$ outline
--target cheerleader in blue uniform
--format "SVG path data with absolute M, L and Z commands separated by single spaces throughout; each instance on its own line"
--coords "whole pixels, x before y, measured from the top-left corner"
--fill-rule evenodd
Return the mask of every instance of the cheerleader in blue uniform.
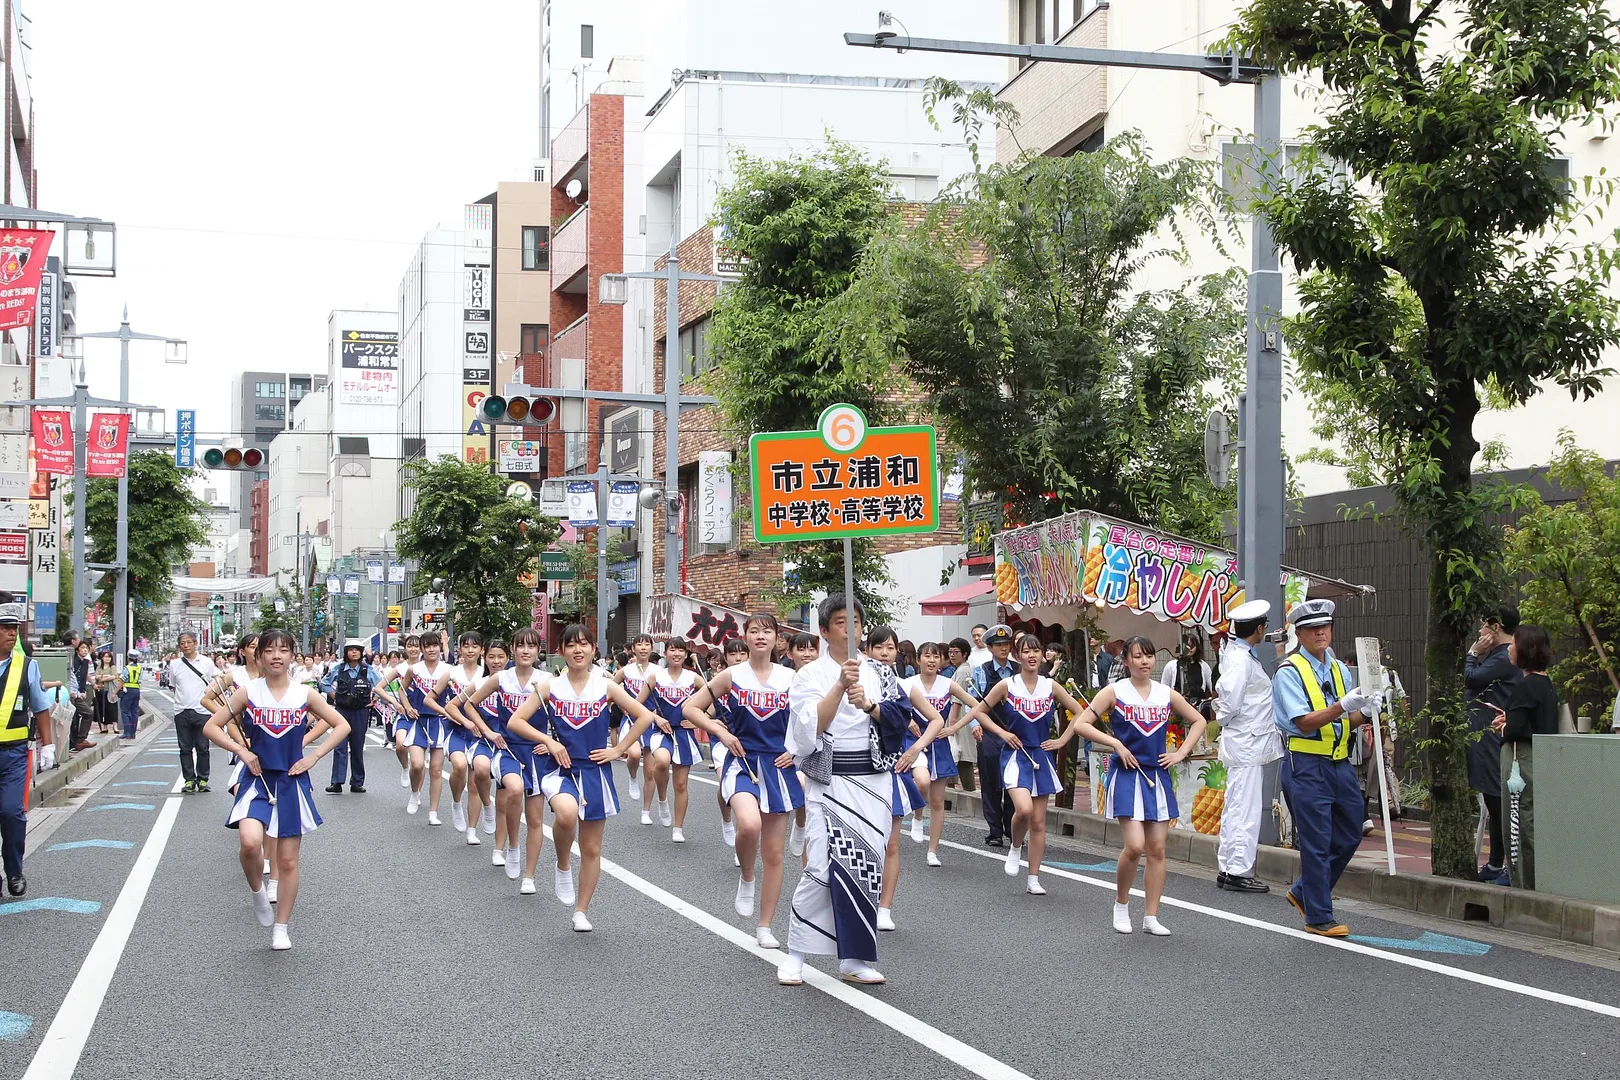
M 483 640 L 480 634 L 470 631 L 462 634 L 458 640 L 459 664 L 443 671 L 435 682 L 432 693 L 424 700 L 428 709 L 438 714 L 445 728 L 446 751 L 451 766 L 449 779 L 452 802 L 452 823 L 458 833 L 465 833 L 469 845 L 480 844 L 475 823 L 469 828 L 470 806 L 464 804 L 463 797 L 469 789 L 470 768 L 475 748 L 482 736 L 481 729 L 472 717 L 452 714 L 444 705 L 452 697 L 462 696 L 471 688 L 482 682 L 486 675 L 482 662 Z M 479 803 L 479 813 L 483 817 L 484 805 Z M 438 823 L 430 818 L 430 824 Z
M 959 720 L 954 724 L 948 724 L 942 735 L 930 743 L 913 768 L 912 776 L 927 798 L 929 826 L 925 836 L 922 825 L 923 809 L 916 810 L 912 821 L 911 836 L 916 843 L 928 839 L 927 866 L 940 867 L 938 851 L 944 823 L 944 797 L 948 779 L 959 775 L 949 738 L 965 721 Z M 978 703 L 966 689 L 940 674 L 945 661 L 944 647 L 934 642 L 924 642 L 918 649 L 919 674 L 900 682 L 909 694 L 914 687 L 941 716 L 947 719 L 959 703 L 966 712 Z M 914 721 L 903 746 L 909 749 L 921 735 L 921 728 Z
M 245 770 L 226 825 L 239 831 L 241 865 L 251 891 L 255 914 L 261 926 L 272 926 L 271 948 L 280 952 L 291 948 L 288 924 L 298 894 L 300 839 L 322 823 L 315 806 L 308 770 L 347 738 L 350 725 L 315 689 L 291 682 L 287 670 L 295 647 L 291 635 L 277 628 L 266 632 L 259 639 L 259 661 L 265 675 L 233 690 L 227 703 L 214 711 L 204 729 L 211 742 L 238 756 Z M 279 904 L 273 913 L 264 883 L 263 859 L 265 837 L 278 838 L 276 857 L 280 887 Z M 312 718 L 328 729 L 326 737 L 307 750 L 304 741 L 311 732 Z M 246 746 L 225 729 L 235 715 L 246 732 Z
M 642 632 L 633 639 L 630 647 L 631 661 L 618 669 L 611 677 L 639 701 L 645 702 L 655 668 L 651 661 L 654 642 L 650 635 Z M 643 800 L 643 784 L 640 766 L 651 735 L 650 730 L 626 754 L 626 765 L 629 778 L 629 797 L 632 802 Z M 651 804 L 654 796 L 649 789 L 641 816 L 641 824 L 651 824 Z M 629 728 L 631 721 L 615 708 L 619 735 Z M 657 797 L 662 798 L 664 793 L 660 792 Z
M 521 738 L 509 729 L 510 718 L 535 692 L 545 693 L 546 675 L 535 667 L 541 644 L 537 631 L 524 627 L 513 636 L 511 650 L 513 666 L 492 672 L 468 697 L 462 708 L 481 710 L 489 754 L 486 759 L 483 748 L 476 751 L 475 768 L 487 768 L 496 788 L 497 825 L 492 865 L 503 867 L 509 880 L 523 879 L 519 891 L 526 895 L 535 893 L 534 877 L 543 841 L 544 798 L 539 788 L 542 764 L 549 765 L 549 756 L 532 741 Z M 518 849 L 524 814 L 528 817 L 528 849 L 525 857 Z
M 873 627 L 868 637 L 864 656 L 878 669 L 885 700 L 904 699 L 926 727 L 920 727 L 914 717 L 910 724 L 919 731 L 894 764 L 891 781 L 892 819 L 888 837 L 876 924 L 879 931 L 892 931 L 896 929 L 892 914 L 892 905 L 900 877 L 899 843 L 903 818 L 927 806 L 926 799 L 914 776 L 917 763 L 943 730 L 944 720 L 914 683 L 900 680 L 893 666 L 898 653 L 898 636 L 891 626 Z
M 684 843 L 683 826 L 689 800 L 689 771 L 701 759 L 701 752 L 691 724 L 685 720 L 682 711 L 687 700 L 704 686 L 704 680 L 686 666 L 691 650 L 685 639 L 671 638 L 665 646 L 665 667 L 654 671 L 648 704 L 658 715 L 650 744 L 651 766 L 660 795 L 660 825 L 672 826 L 671 841 Z M 673 809 L 670 798 L 663 797 L 666 783 L 673 787 Z
M 441 639 L 436 632 L 428 631 L 419 636 L 422 660 L 402 665 L 396 672 L 405 685 L 405 700 L 400 703 L 406 718 L 403 727 L 410 755 L 410 794 L 406 813 L 414 815 L 419 811 L 424 777 L 428 780 L 430 795 L 429 825 L 441 825 L 438 813 L 443 781 L 443 761 L 448 739 L 444 718 L 427 706 L 427 699 L 434 693 L 436 684 L 449 668 L 441 662 Z
M 788 719 L 788 698 L 795 673 L 773 661 L 779 626 L 771 614 L 753 614 L 743 624 L 746 660 L 726 668 L 685 703 L 684 718 L 709 733 L 726 749 L 720 767 L 720 791 L 735 820 L 734 843 L 740 874 L 733 907 L 744 919 L 754 915 L 756 891 L 755 870 L 756 856 L 764 865 L 756 939 L 764 949 L 780 947 L 771 927 L 782 888 L 784 851 L 790 815 L 804 806 L 804 791 L 785 742 Z M 728 716 L 726 725 L 707 713 L 712 702 Z M 726 642 L 726 655 L 732 655 L 732 641 Z
M 1049 741 L 1048 749 L 1058 749 L 1077 731 L 1111 746 L 1115 751 L 1106 775 L 1108 814 L 1121 821 L 1123 845 L 1116 872 L 1116 899 L 1113 924 L 1118 933 L 1132 933 L 1128 896 L 1142 855 L 1148 856 L 1144 873 L 1145 911 L 1143 932 L 1164 937 L 1171 932 L 1159 922 L 1157 914 L 1166 877 L 1165 848 L 1169 825 L 1179 814 L 1169 767 L 1184 761 L 1203 733 L 1205 719 L 1177 692 L 1153 678 L 1157 650 L 1146 636 L 1127 639 L 1122 654 L 1129 677 L 1100 690 L 1089 707 L 1078 712 L 1061 737 Z M 1177 751 L 1167 752 L 1167 728 L 1174 715 L 1186 722 L 1187 735 Z M 1089 729 L 1095 716 L 1108 713 L 1114 737 L 1100 740 Z
M 731 725 L 731 713 L 739 706 L 737 696 L 733 693 L 715 695 L 711 692 L 712 702 L 710 713 L 717 722 L 733 732 L 737 729 Z M 747 662 L 750 648 L 745 638 L 735 637 L 726 640 L 722 646 L 723 666 L 728 669 Z M 735 849 L 736 831 L 733 812 L 723 788 L 717 786 L 717 800 L 721 814 L 723 839 L 727 846 Z M 711 760 L 717 774 L 723 778 L 729 750 L 717 739 L 711 738 Z M 741 862 L 734 850 L 734 863 L 740 868 Z
M 587 912 L 600 875 L 602 834 L 606 818 L 619 813 L 611 766 L 654 720 L 656 716 L 593 665 L 595 646 L 583 624 L 570 624 L 562 635 L 562 651 L 568 670 L 545 681 L 508 720 L 507 732 L 545 747 L 551 759 L 540 776 L 540 792 L 552 809 L 556 860 L 555 893 L 563 904 L 574 904 L 573 929 L 579 933 L 593 930 Z M 633 719 L 632 727 L 615 743 L 609 744 L 610 705 L 616 705 Z M 582 857 L 577 892 L 569 860 L 576 833 Z M 547 714 L 549 733 L 533 722 L 543 710 Z
M 392 738 L 396 756 L 401 768 L 400 787 L 409 789 L 411 785 L 410 750 L 411 719 L 406 709 L 407 699 L 406 688 L 410 680 L 409 670 L 423 658 L 419 635 L 411 634 L 402 640 L 403 658 L 394 653 L 390 654 L 391 665 L 384 670 L 378 689 L 378 696 L 391 706 L 394 713 L 394 724 Z
M 493 763 L 496 750 L 493 741 L 496 723 L 501 723 L 496 702 L 487 698 L 475 705 L 470 702 L 471 695 L 489 679 L 508 666 L 509 649 L 503 641 L 491 640 L 484 649 L 483 662 L 488 675 L 485 679 L 462 686 L 460 692 L 447 698 L 444 706 L 451 720 L 474 734 L 469 755 L 469 788 L 483 809 L 477 826 L 485 835 L 495 835 L 504 828 L 498 821 L 497 800 L 492 794 Z M 470 821 L 467 843 L 475 846 L 481 843 Z M 496 851 L 501 852 L 501 836 L 497 834 Z

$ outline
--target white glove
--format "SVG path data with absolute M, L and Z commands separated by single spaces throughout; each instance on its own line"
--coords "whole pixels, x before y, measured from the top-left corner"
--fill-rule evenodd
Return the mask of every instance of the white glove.
M 1366 712 L 1373 696 L 1358 690 L 1350 690 L 1339 701 L 1346 714 L 1358 712 Z

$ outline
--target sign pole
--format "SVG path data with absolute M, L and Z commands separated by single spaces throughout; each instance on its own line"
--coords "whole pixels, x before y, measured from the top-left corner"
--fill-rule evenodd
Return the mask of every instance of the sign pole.
M 1371 723 L 1373 729 L 1375 758 L 1373 766 L 1377 769 L 1388 872 L 1393 877 L 1397 874 L 1390 813 L 1388 781 L 1384 765 L 1382 730 L 1383 711 L 1380 707 L 1372 716 Z M 1385 671 L 1382 665 L 1379 639 L 1370 637 L 1357 637 L 1355 641 L 1360 689 L 1381 699 L 1386 685 Z
M 607 527 L 609 476 L 607 460 L 604 456 L 599 465 L 595 481 L 597 505 L 597 588 L 596 592 L 597 624 L 597 649 L 599 657 L 607 657 L 607 626 L 609 615 L 608 589 L 610 582 L 608 571 L 608 542 Z
M 854 632 L 854 599 L 852 538 L 846 537 L 842 541 L 843 547 L 845 604 L 846 618 L 846 627 L 852 636 Z M 856 645 L 851 637 L 851 656 Z

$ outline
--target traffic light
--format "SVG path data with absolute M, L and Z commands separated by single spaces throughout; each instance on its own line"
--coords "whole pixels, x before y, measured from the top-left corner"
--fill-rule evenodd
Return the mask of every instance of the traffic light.
M 533 388 L 519 384 L 507 384 L 505 395 L 488 395 L 480 406 L 484 420 L 497 423 L 542 425 L 550 422 L 557 415 L 558 405 L 555 399 L 542 396 Z
M 263 464 L 265 455 L 261 450 L 252 447 L 223 449 L 215 447 L 205 451 L 202 458 L 204 466 L 209 469 L 244 470 L 256 470 Z

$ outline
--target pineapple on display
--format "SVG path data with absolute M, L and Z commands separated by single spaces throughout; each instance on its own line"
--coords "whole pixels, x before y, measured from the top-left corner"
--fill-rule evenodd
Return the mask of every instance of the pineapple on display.
M 1226 765 L 1218 760 L 1211 760 L 1200 770 L 1199 777 L 1205 784 L 1195 794 L 1191 814 L 1191 820 L 1196 831 L 1208 835 L 1219 834 L 1224 805 L 1228 770 Z
M 1018 574 L 1013 564 L 1009 562 L 1002 562 L 997 565 L 995 573 L 995 591 L 998 602 L 1004 604 L 1016 604 L 1020 598 L 1020 590 Z

